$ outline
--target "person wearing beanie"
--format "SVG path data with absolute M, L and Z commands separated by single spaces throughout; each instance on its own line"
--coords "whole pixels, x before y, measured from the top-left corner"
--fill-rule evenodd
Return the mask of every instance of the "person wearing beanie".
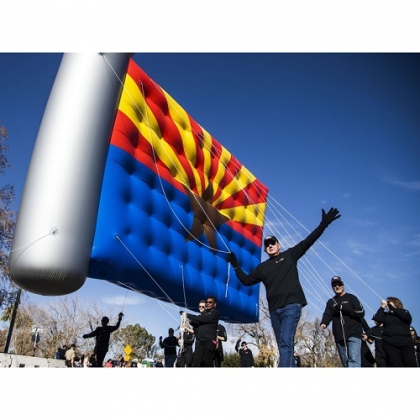
M 241 347 L 240 349 L 239 346 L 241 340 L 239 339 L 236 344 L 235 346 L 235 350 L 239 353 L 240 359 L 241 367 L 254 367 L 254 360 L 252 352 L 248 347 L 246 342 L 242 340 Z

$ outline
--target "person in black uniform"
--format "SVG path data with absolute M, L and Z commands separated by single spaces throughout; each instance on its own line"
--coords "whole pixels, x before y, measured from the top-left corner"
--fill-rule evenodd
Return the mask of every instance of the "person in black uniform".
M 173 368 L 177 358 L 177 346 L 179 346 L 177 337 L 174 336 L 174 328 L 169 328 L 168 332 L 168 336 L 162 342 L 162 336 L 159 337 L 159 344 L 162 349 L 164 349 L 165 368 Z
M 206 301 L 204 298 L 202 301 L 201 299 L 198 305 L 199 312 L 199 316 L 205 313 L 206 311 Z M 200 334 L 198 332 L 199 330 L 199 324 L 191 320 L 190 321 L 190 325 L 192 326 L 195 337 L 196 337 Z M 204 359 L 202 359 L 200 363 L 200 367 L 204 367 Z M 193 355 L 194 357 L 194 353 L 193 351 Z
M 193 346 L 195 338 L 194 332 L 193 328 L 185 327 L 185 331 L 184 331 L 177 337 L 179 341 L 182 337 L 183 343 L 183 348 L 179 352 L 176 363 L 176 367 L 191 367 L 193 358 Z
M 115 326 L 108 326 L 109 318 L 105 316 L 101 321 L 102 326 L 96 328 L 95 330 L 88 334 L 84 334 L 83 337 L 84 339 L 92 337 L 96 337 L 96 344 L 94 350 L 95 357 L 96 363 L 93 367 L 102 367 L 104 359 L 108 350 L 109 346 L 110 334 L 118 329 L 120 326 L 121 321 L 123 317 L 123 313 L 119 313 L 117 322 Z
M 224 326 L 220 324 L 218 324 L 217 329 L 217 341 L 215 353 L 214 358 L 214 366 L 217 367 L 221 367 L 222 363 L 224 359 L 223 346 L 223 342 L 227 342 L 227 334 L 226 330 Z
M 381 367 L 388 367 L 387 357 L 383 349 L 382 342 L 383 328 L 383 324 L 375 320 L 375 316 L 371 319 L 375 322 L 375 325 L 371 328 L 369 336 L 370 339 L 373 340 L 375 348 L 375 357 L 374 355 L 376 367 L 380 368 Z
M 299 260 L 309 249 L 323 233 L 329 224 L 341 217 L 337 209 L 332 208 L 326 213 L 322 209 L 322 219 L 318 227 L 301 242 L 283 252 L 280 252 L 281 245 L 275 236 L 269 236 L 265 238 L 264 243 L 265 251 L 270 258 L 260 264 L 248 274 L 243 273 L 236 256 L 233 252 L 229 253 L 227 259 L 235 270 L 236 275 L 242 284 L 249 286 L 262 282 L 265 286 L 271 321 L 279 350 L 279 367 L 293 367 L 294 339 L 298 322 L 303 308 L 307 303 L 299 278 L 297 265 Z
M 361 350 L 361 368 L 370 367 L 375 367 L 375 359 L 372 353 L 368 344 L 372 344 L 374 340 L 370 338 L 371 330 L 364 317 L 362 320 L 362 327 L 364 331 L 362 335 Z
M 235 346 L 235 350 L 239 353 L 241 365 L 241 367 L 253 367 L 254 365 L 254 360 L 252 352 L 247 346 L 247 344 L 244 340 L 241 344 L 241 348 L 239 348 L 239 345 L 241 341 L 239 338 Z
M 414 327 L 412 326 L 410 326 L 410 332 L 413 340 L 416 357 L 417 363 L 417 367 L 420 367 L 420 337 L 418 337 L 417 333 Z
M 344 283 L 339 276 L 334 276 L 331 280 L 331 285 L 335 294 L 335 296 L 327 301 L 326 307 L 321 320 L 320 328 L 323 332 L 332 320 L 332 330 L 337 348 L 343 367 L 361 367 L 362 324 L 362 319 L 364 319 L 365 312 L 363 307 L 356 296 L 345 292 Z
M 219 313 L 216 308 L 218 302 L 214 296 L 211 296 L 206 299 L 206 309 L 204 313 L 200 313 L 200 315 L 195 315 L 187 313 L 188 320 L 194 325 L 199 326 L 196 330 L 196 340 L 195 349 L 193 357 L 192 367 L 200 367 L 203 361 L 205 367 L 214 367 L 214 353 L 217 342 L 217 327 L 219 320 Z M 182 315 L 183 311 L 180 312 Z
M 410 327 L 412 320 L 411 314 L 403 306 L 402 302 L 397 297 L 388 297 L 386 301 L 382 299 L 381 305 L 374 317 L 379 322 L 383 323 L 383 332 L 382 339 L 383 348 L 387 356 L 390 367 L 417 367 L 417 363 L 410 331 Z

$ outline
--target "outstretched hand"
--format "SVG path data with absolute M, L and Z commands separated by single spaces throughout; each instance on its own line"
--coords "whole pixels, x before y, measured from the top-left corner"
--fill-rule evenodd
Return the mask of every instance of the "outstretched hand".
M 341 217 L 341 216 L 339 213 L 338 209 L 334 208 L 330 208 L 330 210 L 326 213 L 324 209 L 322 209 L 322 218 L 321 225 L 322 227 L 326 227 L 330 224 L 337 219 Z
M 231 263 L 234 268 L 235 268 L 239 267 L 239 263 L 236 256 L 233 252 L 229 252 L 227 259 L 228 262 Z

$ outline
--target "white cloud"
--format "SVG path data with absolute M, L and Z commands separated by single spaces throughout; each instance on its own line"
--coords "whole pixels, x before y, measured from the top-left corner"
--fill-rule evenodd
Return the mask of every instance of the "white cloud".
M 104 303 L 112 305 L 138 305 L 146 303 L 146 302 L 145 298 L 139 295 L 140 296 L 134 296 L 128 297 L 124 295 L 119 295 L 115 296 L 105 296 L 101 299 Z
M 385 181 L 391 184 L 401 187 L 405 189 L 416 191 L 420 191 L 420 180 L 406 182 L 397 180 L 386 179 Z

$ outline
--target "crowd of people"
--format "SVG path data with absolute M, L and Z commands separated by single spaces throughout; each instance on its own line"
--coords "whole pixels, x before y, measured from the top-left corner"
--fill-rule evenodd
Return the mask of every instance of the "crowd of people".
M 339 276 L 335 276 L 330 280 L 335 296 L 328 300 L 322 319 L 320 327 L 323 332 L 332 321 L 332 329 L 337 349 L 343 366 L 348 367 L 419 367 L 419 349 L 415 329 L 411 324 L 412 318 L 408 310 L 404 309 L 402 302 L 397 297 L 389 297 L 382 301 L 378 310 L 372 319 L 375 324 L 370 328 L 366 321 L 364 308 L 356 296 L 346 292 L 344 283 Z M 374 347 L 373 353 L 367 343 Z
M 419 367 L 420 340 L 412 324 L 412 318 L 409 312 L 398 298 L 392 297 L 382 300 L 378 310 L 372 319 L 375 324 L 370 328 L 365 319 L 365 311 L 357 296 L 346 292 L 344 282 L 340 276 L 335 276 L 330 280 L 334 296 L 327 301 L 320 325 L 320 330 L 324 331 L 332 322 L 332 332 L 342 367 Z M 299 278 L 297 263 L 321 236 L 330 224 L 341 217 L 337 208 L 331 208 L 327 213 L 323 208 L 321 222 L 305 239 L 285 251 L 281 251 L 281 244 L 275 236 L 270 235 L 264 239 L 264 249 L 269 258 L 260 264 L 248 274 L 243 271 L 234 252 L 229 252 L 227 259 L 234 269 L 238 279 L 244 286 L 251 286 L 261 282 L 265 285 L 267 301 L 273 330 L 279 352 L 278 367 L 302 367 L 302 360 L 295 352 L 295 336 L 302 309 L 307 303 Z M 159 338 L 159 345 L 164 351 L 164 367 L 221 367 L 223 360 L 223 344 L 227 339 L 226 329 L 219 323 L 219 315 L 216 298 L 212 296 L 199 302 L 197 315 L 180 311 L 187 323 L 180 328 L 180 333 L 177 337 L 171 327 L 165 339 Z M 96 356 L 96 366 L 101 366 L 108 350 L 110 333 L 118 329 L 122 318 L 121 313 L 116 326 L 108 326 L 109 319 L 105 316 L 102 320 L 102 326 L 82 338 L 96 337 L 96 346 L 94 352 Z M 235 347 L 240 356 L 241 366 L 246 367 L 255 366 L 252 353 L 245 341 L 238 340 Z M 72 359 L 71 347 L 65 354 Z
M 339 276 L 334 276 L 330 282 L 335 296 L 327 301 L 320 326 L 322 332 L 332 321 L 332 330 L 339 356 L 343 367 L 387 366 L 394 367 L 418 367 L 419 349 L 415 331 L 411 325 L 412 317 L 398 298 L 390 297 L 382 301 L 379 309 L 373 318 L 375 325 L 370 329 L 365 319 L 365 311 L 357 297 L 345 291 L 344 283 Z M 235 254 L 230 251 L 228 258 L 240 282 L 247 287 L 261 282 L 265 285 L 266 295 L 272 326 L 279 350 L 279 360 L 278 367 L 297 367 L 297 360 L 294 354 L 295 334 L 302 310 L 307 303 L 299 278 L 297 263 L 321 236 L 329 225 L 341 217 L 337 208 L 331 208 L 327 213 L 323 208 L 321 222 L 305 239 L 285 251 L 281 251 L 281 244 L 275 236 L 269 236 L 264 239 L 264 249 L 269 258 L 247 274 L 243 271 Z M 375 345 L 375 355 L 371 352 L 368 343 Z
M 173 328 L 169 328 L 168 335 L 165 339 L 159 338 L 160 347 L 164 350 L 164 367 L 222 367 L 222 363 L 224 359 L 223 343 L 227 341 L 227 333 L 225 328 L 219 321 L 219 311 L 216 309 L 217 305 L 217 300 L 213 295 L 199 302 L 198 307 L 198 315 L 188 313 L 180 312 L 181 316 L 184 314 L 187 321 L 185 325 L 181 326 L 180 334 L 175 337 Z

